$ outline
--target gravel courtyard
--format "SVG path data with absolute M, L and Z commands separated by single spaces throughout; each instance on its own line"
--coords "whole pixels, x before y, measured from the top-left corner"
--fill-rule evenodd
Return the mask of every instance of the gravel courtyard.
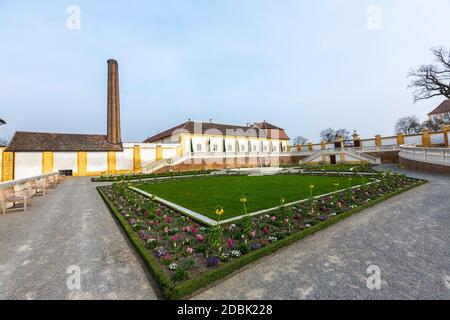
M 429 183 L 368 209 L 262 260 L 249 266 L 241 272 L 193 297 L 197 299 L 450 299 L 450 176 L 408 172 L 409 175 L 429 179 Z M 32 207 L 27 213 L 19 212 L 0 215 L 0 299 L 156 299 L 160 296 L 153 288 L 154 284 L 95 190 L 95 185 L 86 178 L 69 179 L 46 197 L 34 198 Z M 369 290 L 366 285 L 367 269 L 371 265 L 379 266 L 381 273 L 381 290 Z M 79 268 L 81 274 L 80 290 L 66 285 L 72 274 L 66 272 Z

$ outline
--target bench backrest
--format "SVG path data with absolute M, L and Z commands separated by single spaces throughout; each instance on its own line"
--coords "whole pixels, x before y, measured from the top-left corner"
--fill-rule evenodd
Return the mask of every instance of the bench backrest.
M 8 187 L 5 188 L 1 189 L 0 188 L 0 192 L 2 199 L 7 198 L 14 195 L 15 194 L 14 187 L 12 186 Z

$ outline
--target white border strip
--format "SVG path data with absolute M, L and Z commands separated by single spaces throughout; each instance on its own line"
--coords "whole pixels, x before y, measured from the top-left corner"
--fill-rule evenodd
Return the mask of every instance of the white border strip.
M 205 224 L 211 226 L 226 224 L 240 220 L 246 217 L 251 217 L 263 214 L 272 211 L 276 210 L 280 208 L 280 206 L 270 208 L 238 216 L 224 220 L 220 221 L 220 223 L 202 214 L 176 204 L 167 200 L 151 194 L 140 189 L 135 187 L 129 186 L 128 188 L 133 190 L 145 196 L 150 198 L 154 197 L 156 201 L 157 201 L 188 216 Z M 347 188 L 334 191 L 329 193 L 323 194 L 313 197 L 313 199 L 319 199 L 323 197 L 339 193 L 348 190 Z M 310 198 L 300 200 L 284 204 L 285 207 L 288 207 L 305 202 L 310 200 Z M 354 186 L 349 189 L 359 188 L 364 185 L 369 185 L 379 181 L 377 180 L 368 183 Z

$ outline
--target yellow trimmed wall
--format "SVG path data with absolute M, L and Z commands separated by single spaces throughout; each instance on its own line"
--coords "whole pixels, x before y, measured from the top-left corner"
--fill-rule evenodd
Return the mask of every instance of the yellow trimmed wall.
M 324 150 L 326 149 L 326 143 L 327 142 L 323 141 L 321 143 L 321 149 Z M 328 159 L 326 159 L 326 155 L 324 154 L 323 153 L 321 157 L 323 162 L 324 162 Z
M 9 181 L 14 179 L 14 153 L 12 152 L 3 152 L 2 155 L 2 181 Z
M 135 145 L 133 148 L 133 169 L 135 173 L 140 173 L 141 171 L 141 158 L 140 147 L 139 145 Z
M 404 137 L 403 133 L 398 133 L 397 136 L 397 144 L 399 145 L 403 145 L 404 143 Z
M 382 142 L 381 135 L 376 135 L 375 138 L 375 143 L 376 147 L 380 147 L 382 146 Z
M 162 147 L 161 145 L 157 145 L 156 150 L 156 161 L 159 161 L 163 159 L 163 152 Z
M 423 130 L 422 135 L 422 145 L 425 147 L 429 147 L 431 145 L 431 141 L 430 132 L 429 130 Z
M 80 176 L 86 176 L 87 172 L 87 152 L 81 151 L 79 152 L 78 153 L 78 171 L 77 175 Z
M 46 174 L 54 172 L 54 153 L 52 152 L 43 152 L 42 155 L 42 174 Z
M 108 153 L 108 174 L 115 174 L 116 172 L 116 153 L 115 151 L 111 151 L 109 152 Z
M 450 125 L 446 125 L 443 127 L 443 131 L 445 144 L 446 147 L 450 147 L 450 143 L 448 135 L 449 135 L 450 131 Z

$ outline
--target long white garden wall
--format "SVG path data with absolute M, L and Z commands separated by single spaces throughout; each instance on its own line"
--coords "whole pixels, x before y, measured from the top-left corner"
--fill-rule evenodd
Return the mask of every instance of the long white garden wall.
M 341 147 L 366 149 L 368 153 L 370 149 L 379 150 L 384 149 L 384 150 L 388 149 L 397 150 L 400 145 L 414 145 L 428 147 L 448 147 L 448 143 L 450 140 L 450 126 L 445 126 L 442 131 L 435 132 L 431 132 L 427 130 L 419 134 L 405 135 L 400 133 L 395 136 L 389 136 L 383 137 L 379 135 L 375 136 L 374 138 L 362 139 L 356 134 L 353 135 L 353 139 L 349 141 L 340 140 L 335 143 L 327 143 L 323 142 L 319 143 L 310 143 L 296 146 L 296 152 L 312 152 L 321 150 L 340 149 Z
M 179 144 L 123 143 L 124 150 L 120 152 L 9 152 L 4 152 L 5 148 L 0 147 L 0 181 L 7 181 L 15 179 L 23 179 L 44 174 L 51 172 L 59 172 L 63 171 L 74 176 L 86 176 L 106 174 L 125 173 L 139 172 L 143 165 L 155 162 L 159 160 L 172 158 L 178 156 Z M 5 161 L 6 157 L 3 153 L 8 154 L 8 161 Z M 6 165 L 11 170 L 4 170 Z

